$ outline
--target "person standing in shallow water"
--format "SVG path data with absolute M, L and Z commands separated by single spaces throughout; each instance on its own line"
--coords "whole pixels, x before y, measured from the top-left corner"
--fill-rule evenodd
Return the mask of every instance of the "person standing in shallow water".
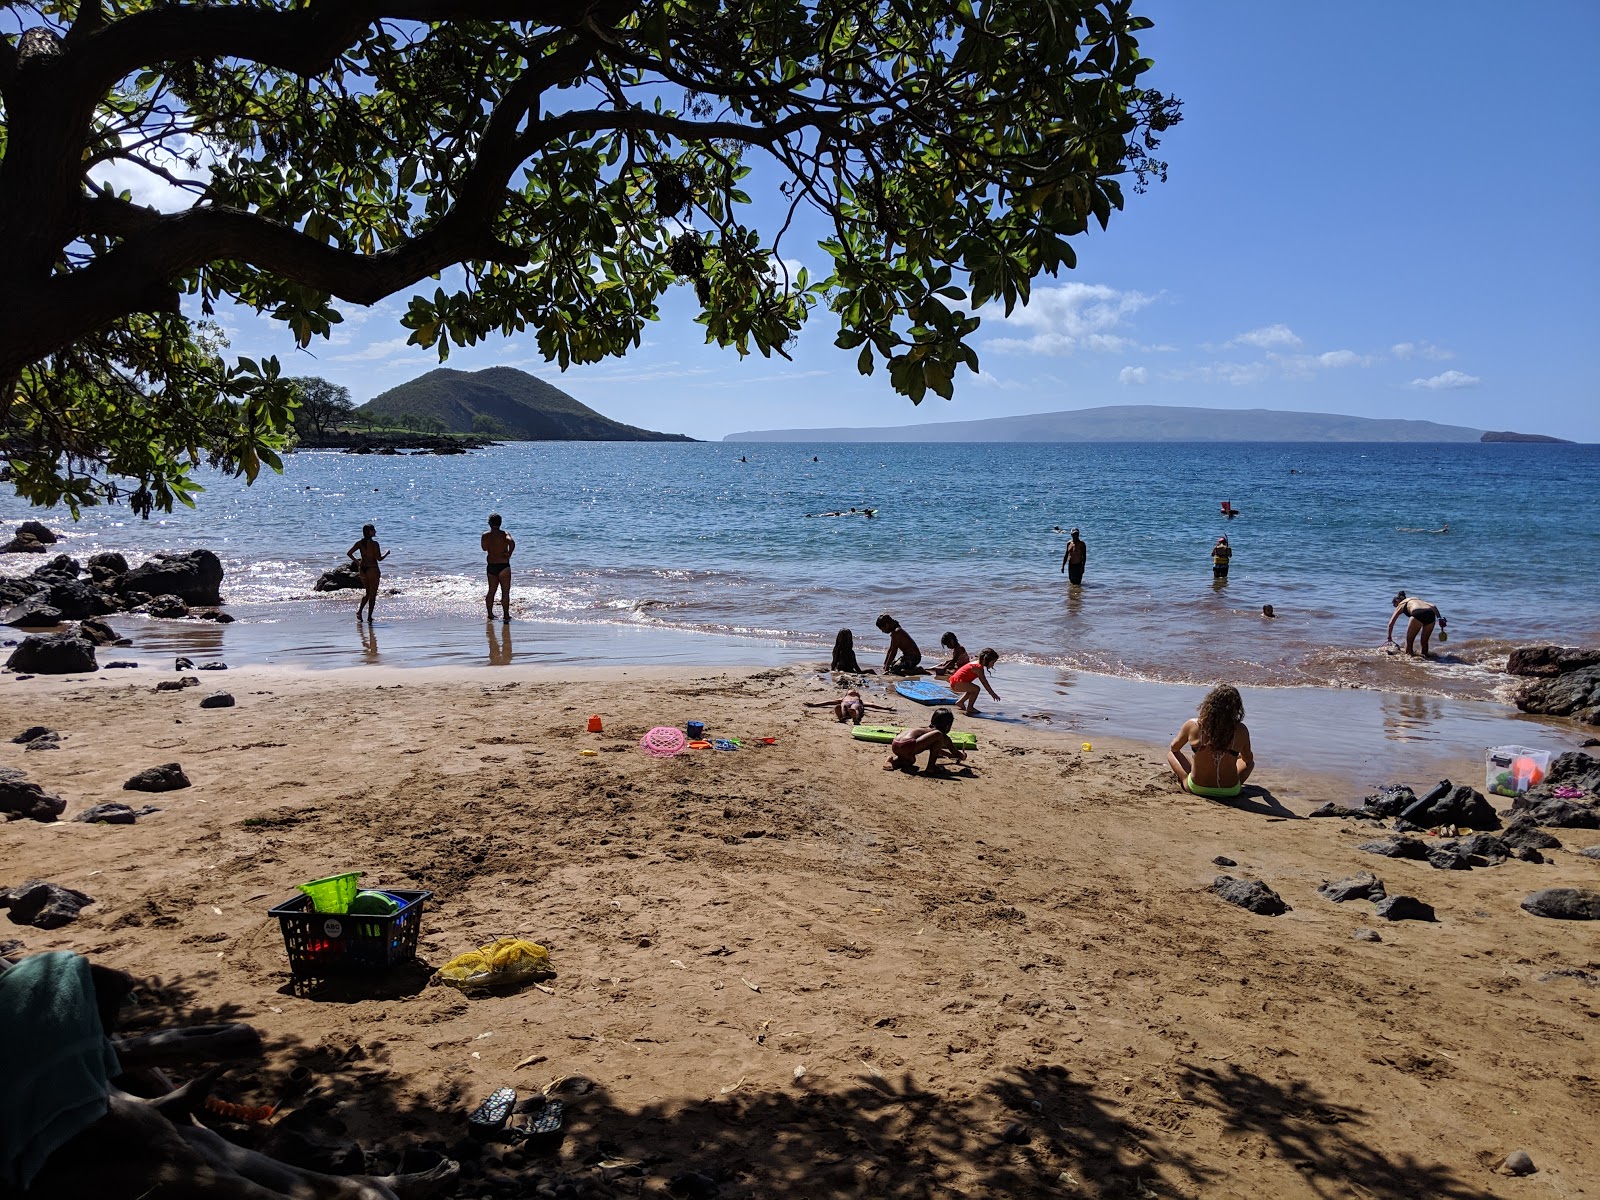
M 1087 550 L 1086 543 L 1081 539 L 1079 529 L 1075 527 L 1070 531 L 1070 537 L 1061 565 L 1062 571 L 1068 573 L 1070 585 L 1081 585 L 1086 564 Z
M 364 592 L 356 613 L 359 622 L 365 608 L 368 623 L 372 621 L 375 602 L 381 577 L 380 562 L 388 557 L 388 552 L 382 552 L 375 538 L 375 525 L 363 525 L 362 538 L 352 545 L 347 552 L 347 557 L 356 565 Z
M 1227 581 L 1232 551 L 1226 536 L 1222 536 L 1218 539 L 1211 552 L 1214 581 Z
M 488 518 L 489 530 L 481 536 L 480 544 L 487 557 L 486 567 L 488 584 L 486 596 L 487 619 L 493 620 L 494 616 L 494 603 L 496 591 L 501 595 L 502 621 L 510 622 L 509 597 L 511 582 L 510 560 L 515 548 L 515 540 L 502 529 L 502 517 L 497 513 L 491 513 Z

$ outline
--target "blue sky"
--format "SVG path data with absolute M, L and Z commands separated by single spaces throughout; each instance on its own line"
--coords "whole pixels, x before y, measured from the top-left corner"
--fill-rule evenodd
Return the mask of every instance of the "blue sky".
M 1415 418 L 1600 441 L 1600 143 L 1591 111 L 1593 64 L 1600 56 L 1600 3 L 1560 0 L 1520 9 L 1473 0 L 1315 5 L 1139 0 L 1134 7 L 1157 20 L 1142 42 L 1157 64 L 1147 80 L 1185 100 L 1185 119 L 1164 141 L 1171 180 L 1131 199 L 1108 231 L 1078 239 L 1079 269 L 1036 285 L 1032 304 L 1008 320 L 986 319 L 978 340 L 983 376 L 959 375 L 953 402 L 930 398 L 917 408 L 891 391 L 884 372 L 860 378 L 853 353 L 834 349 L 831 314 L 817 313 L 789 363 L 707 348 L 685 292 L 669 300 L 642 348 L 622 360 L 562 372 L 539 359 L 530 335 L 453 351 L 448 366 L 468 370 L 503 364 L 534 371 L 607 415 L 634 424 L 707 438 L 759 428 L 906 424 L 1131 403 L 1304 410 Z M 278 355 L 289 373 L 325 375 L 363 400 L 438 365 L 435 355 L 404 346 L 403 294 L 370 310 L 350 311 L 336 341 L 301 353 L 272 322 L 239 311 L 226 317 L 236 352 Z M 782 256 L 825 274 L 815 238 L 786 240 Z

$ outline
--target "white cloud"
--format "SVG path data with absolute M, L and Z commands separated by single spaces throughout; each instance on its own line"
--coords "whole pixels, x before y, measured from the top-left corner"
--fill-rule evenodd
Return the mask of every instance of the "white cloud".
M 350 362 L 372 361 L 386 359 L 407 352 L 409 333 L 391 339 L 370 343 L 360 350 L 335 356 L 333 361 Z M 408 347 L 413 353 L 418 347 Z
M 1160 378 L 1165 382 L 1181 382 L 1196 381 L 1206 383 L 1223 383 L 1235 386 L 1244 386 L 1263 382 L 1271 376 L 1273 368 L 1266 362 L 1242 363 L 1227 363 L 1219 362 L 1163 372 Z
M 1454 357 L 1454 352 L 1425 341 L 1417 342 L 1408 341 L 1394 344 L 1391 348 L 1391 352 L 1395 358 L 1403 360 L 1418 357 L 1439 361 L 1447 360 Z
M 1118 376 L 1119 383 L 1126 385 L 1145 385 L 1149 379 L 1149 373 L 1147 368 L 1142 366 L 1135 367 L 1129 366 L 1121 369 Z
M 1302 346 L 1302 339 L 1284 324 L 1277 323 L 1239 334 L 1228 342 L 1227 346 L 1249 346 L 1261 349 L 1270 349 L 1279 347 L 1292 348 Z
M 1126 349 L 1134 344 L 1131 339 L 1114 331 L 1130 316 L 1154 301 L 1155 296 L 1134 291 L 1122 291 L 1103 285 L 1070 283 L 1057 286 L 1034 288 L 1027 305 L 1018 308 L 1008 317 L 988 317 L 989 321 L 1007 331 L 1015 331 L 1026 336 L 997 337 L 985 341 L 985 349 L 998 353 L 1017 352 L 1064 356 L 1080 349 L 1105 351 Z
M 1434 390 L 1452 390 L 1476 386 L 1481 382 L 1480 378 L 1455 370 L 1449 370 L 1440 374 L 1426 378 L 1418 378 L 1411 381 L 1410 387 Z
M 96 183 L 109 186 L 113 193 L 129 192 L 133 203 L 165 212 L 178 212 L 191 208 L 197 199 L 196 191 L 179 186 L 144 166 L 137 159 L 124 157 L 100 165 L 91 170 L 90 177 Z M 199 138 L 183 134 L 175 136 L 160 144 L 140 147 L 134 153 L 155 167 L 180 180 L 204 184 L 210 180 L 210 165 L 215 159 Z M 136 134 L 122 134 L 125 148 L 139 141 Z

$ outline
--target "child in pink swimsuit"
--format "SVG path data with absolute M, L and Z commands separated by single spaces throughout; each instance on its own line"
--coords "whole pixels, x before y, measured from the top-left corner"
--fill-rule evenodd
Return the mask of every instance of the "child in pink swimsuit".
M 949 688 L 958 695 L 957 709 L 969 715 L 976 715 L 975 703 L 978 697 L 980 684 L 996 700 L 1001 699 L 989 683 L 987 672 L 998 662 L 998 654 L 993 648 L 985 648 L 979 652 L 977 658 L 958 667 L 949 677 Z

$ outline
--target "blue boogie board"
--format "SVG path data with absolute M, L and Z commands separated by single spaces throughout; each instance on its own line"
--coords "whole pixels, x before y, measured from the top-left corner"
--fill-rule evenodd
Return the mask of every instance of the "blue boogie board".
M 915 702 L 926 705 L 945 705 L 957 703 L 958 696 L 943 685 L 934 681 L 920 679 L 898 682 L 894 686 L 894 690 L 900 695 Z

